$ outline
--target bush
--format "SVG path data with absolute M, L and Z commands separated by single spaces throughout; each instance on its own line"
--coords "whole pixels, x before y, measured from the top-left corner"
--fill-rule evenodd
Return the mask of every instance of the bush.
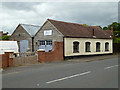
M 113 41 L 115 43 L 120 43 L 120 37 L 118 38 L 114 38 Z
M 9 37 L 11 37 L 7 35 L 3 35 L 2 38 L 2 40 L 9 40 Z

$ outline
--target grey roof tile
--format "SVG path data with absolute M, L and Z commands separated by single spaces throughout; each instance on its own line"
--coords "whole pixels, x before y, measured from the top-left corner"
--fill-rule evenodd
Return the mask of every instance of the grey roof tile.
M 40 28 L 42 26 L 35 25 L 23 24 L 19 24 L 32 36 L 30 37 L 34 37 L 34 36 Z

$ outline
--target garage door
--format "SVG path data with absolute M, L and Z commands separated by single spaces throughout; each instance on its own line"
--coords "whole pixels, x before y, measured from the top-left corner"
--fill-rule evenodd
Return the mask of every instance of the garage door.
M 20 43 L 20 52 L 22 53 L 27 52 L 27 48 L 29 47 L 28 44 L 29 46 L 28 42 L 29 44 L 28 40 L 21 40 Z
M 52 51 L 52 40 L 40 40 L 39 43 L 39 49 L 45 49 L 45 53 L 46 52 Z

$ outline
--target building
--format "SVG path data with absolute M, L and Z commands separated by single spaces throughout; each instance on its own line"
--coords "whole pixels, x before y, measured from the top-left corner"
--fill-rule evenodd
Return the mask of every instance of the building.
M 20 50 L 21 53 L 26 52 L 29 47 L 30 51 L 34 51 L 34 43 L 33 45 L 34 41 L 34 36 L 36 33 L 40 28 L 40 26 L 35 25 L 23 24 L 19 24 L 12 34 L 10 38 L 10 40 L 14 40 L 17 41 L 19 46 Z
M 36 50 L 41 49 L 45 49 L 46 52 L 49 52 L 53 50 L 54 46 L 54 42 L 63 42 L 63 56 L 65 57 L 72 56 L 87 55 L 104 54 L 112 53 L 113 51 L 113 46 L 112 41 L 113 43 L 112 34 L 112 30 L 103 30 L 98 26 L 86 26 L 81 24 L 73 23 L 66 22 L 60 21 L 49 19 L 47 19 L 47 20 L 36 34 L 34 38 L 34 49 Z
M 2 32 L 4 31 L 0 31 L 0 36 L 7 35 L 8 35 L 8 32 L 4 33 Z
M 18 53 L 18 48 L 19 50 L 18 46 L 17 41 L 0 41 L 0 55 L 5 53 L 5 52 L 10 50 L 13 51 L 15 52 L 13 53 Z

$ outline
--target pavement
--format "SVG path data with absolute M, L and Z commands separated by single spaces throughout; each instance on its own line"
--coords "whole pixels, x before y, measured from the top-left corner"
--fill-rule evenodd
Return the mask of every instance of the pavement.
M 99 56 L 82 58 L 64 61 L 59 62 L 47 63 L 30 65 L 26 66 L 12 67 L 4 70 L 2 76 L 2 83 L 3 88 L 118 88 L 118 56 L 116 55 L 107 55 L 103 56 Z M 92 61 L 87 61 L 86 63 L 86 60 L 90 60 Z

